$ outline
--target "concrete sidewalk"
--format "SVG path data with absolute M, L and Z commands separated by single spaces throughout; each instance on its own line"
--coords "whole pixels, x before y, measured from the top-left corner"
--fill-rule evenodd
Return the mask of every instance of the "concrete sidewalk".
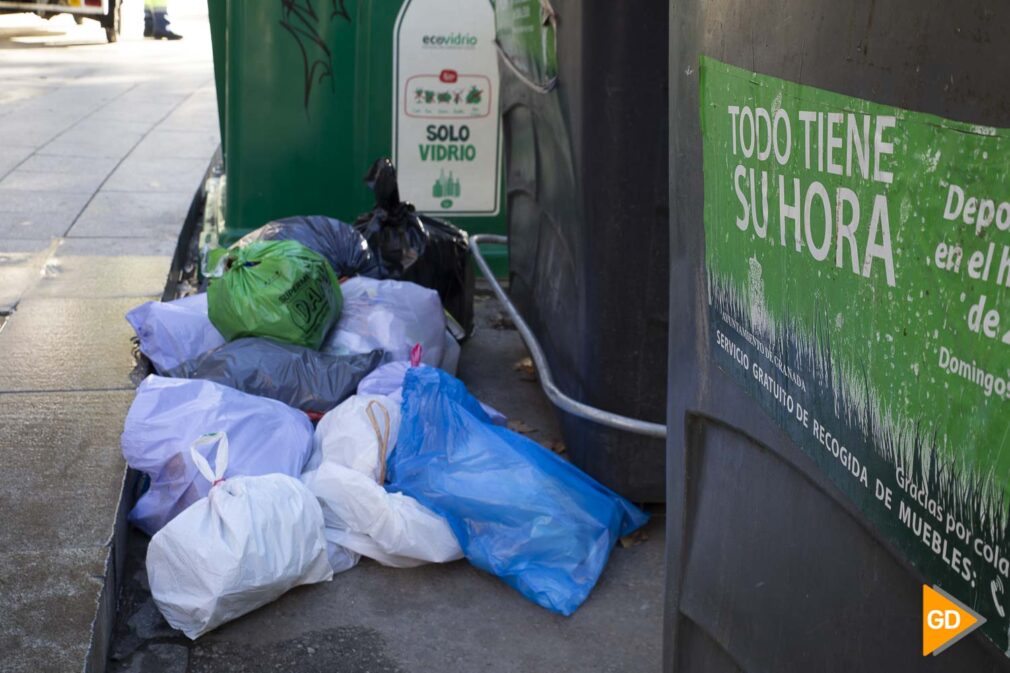
M 122 316 L 130 307 L 161 295 L 180 228 L 219 139 L 208 29 L 198 1 L 173 0 L 176 24 L 186 39 L 175 43 L 129 40 L 108 46 L 96 22 L 77 27 L 67 15 L 48 22 L 26 15 L 0 16 L 0 455 L 0 508 L 6 516 L 0 535 L 0 665 L 3 671 L 81 671 L 89 657 L 103 658 L 103 642 L 92 643 L 92 631 L 110 561 L 110 544 L 125 469 L 118 444 L 123 419 L 132 399 L 130 329 Z

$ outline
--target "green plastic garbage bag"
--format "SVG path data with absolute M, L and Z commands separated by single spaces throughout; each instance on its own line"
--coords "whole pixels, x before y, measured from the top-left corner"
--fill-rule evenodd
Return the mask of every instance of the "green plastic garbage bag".
M 318 350 L 330 329 L 339 318 L 343 303 L 339 282 L 326 259 L 297 241 L 258 241 L 239 249 L 230 250 L 221 277 L 212 279 L 208 291 L 209 319 L 226 340 L 255 336 L 268 337 Z

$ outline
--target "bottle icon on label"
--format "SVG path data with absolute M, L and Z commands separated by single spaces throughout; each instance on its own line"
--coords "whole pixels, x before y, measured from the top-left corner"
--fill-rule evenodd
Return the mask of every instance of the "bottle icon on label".
M 440 175 L 433 184 L 432 191 L 432 197 L 442 199 L 440 205 L 444 208 L 450 208 L 453 204 L 453 199 L 460 197 L 461 189 L 459 179 L 454 177 L 451 170 L 447 176 L 444 170 L 440 170 Z

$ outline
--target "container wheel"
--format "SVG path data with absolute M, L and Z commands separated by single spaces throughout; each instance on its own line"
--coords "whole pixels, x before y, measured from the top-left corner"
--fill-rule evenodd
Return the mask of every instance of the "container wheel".
M 106 38 L 108 43 L 115 43 L 118 39 L 121 29 L 121 0 L 110 0 L 109 12 L 102 20 L 102 24 L 105 29 Z

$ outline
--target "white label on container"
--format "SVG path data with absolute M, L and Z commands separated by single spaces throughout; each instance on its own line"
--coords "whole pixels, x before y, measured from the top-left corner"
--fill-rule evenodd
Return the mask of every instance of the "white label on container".
M 413 202 L 419 211 L 463 215 L 498 215 L 501 174 L 501 126 L 499 113 L 499 83 L 493 6 L 485 0 L 405 0 L 394 29 L 393 151 L 402 199 Z

